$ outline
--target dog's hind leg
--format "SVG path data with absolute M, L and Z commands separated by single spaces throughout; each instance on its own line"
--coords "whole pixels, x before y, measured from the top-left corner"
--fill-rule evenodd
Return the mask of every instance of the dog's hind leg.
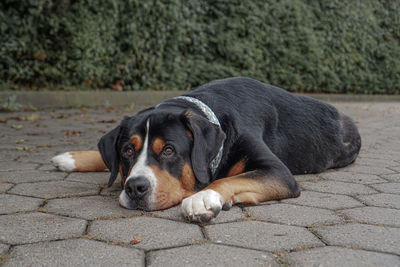
M 51 159 L 51 161 L 59 170 L 67 172 L 90 172 L 103 171 L 107 168 L 103 161 L 99 151 L 77 151 L 73 152 L 67 152 L 56 156 Z

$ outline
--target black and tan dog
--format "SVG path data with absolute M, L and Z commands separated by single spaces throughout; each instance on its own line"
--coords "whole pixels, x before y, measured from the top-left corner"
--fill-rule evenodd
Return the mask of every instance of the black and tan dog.
M 123 189 L 119 198 L 121 205 L 129 209 L 157 210 L 166 209 L 181 203 L 183 214 L 191 220 L 203 222 L 215 217 L 221 209 L 227 209 L 236 203 L 254 203 L 300 196 L 300 191 L 292 174 L 318 173 L 330 168 L 343 167 L 355 161 L 361 145 L 361 141 L 357 128 L 350 118 L 339 112 L 332 106 L 304 96 L 291 94 L 281 89 L 247 78 L 229 78 L 208 83 L 180 97 L 173 98 L 140 112 L 134 116 L 124 118 L 120 125 L 101 138 L 98 145 L 99 151 L 66 152 L 52 159 L 53 163 L 63 171 L 100 171 L 108 168 L 111 172 L 109 186 L 113 183 L 120 172 Z

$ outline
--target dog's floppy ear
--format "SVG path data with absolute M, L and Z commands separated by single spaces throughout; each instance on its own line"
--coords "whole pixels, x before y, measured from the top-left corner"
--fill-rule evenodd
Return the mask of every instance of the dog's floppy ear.
M 119 157 L 117 151 L 117 142 L 121 127 L 119 126 L 114 129 L 108 133 L 103 136 L 100 140 L 98 144 L 98 148 L 105 164 L 111 173 L 108 184 L 108 187 L 110 187 L 116 179 L 119 171 Z
M 201 184 L 206 185 L 210 182 L 211 175 L 210 164 L 212 160 L 216 157 L 224 141 L 226 136 L 218 125 L 212 123 L 207 119 L 196 114 L 190 111 L 184 111 L 182 118 L 184 123 L 191 132 L 193 136 L 193 145 L 191 155 L 192 168 L 197 179 Z

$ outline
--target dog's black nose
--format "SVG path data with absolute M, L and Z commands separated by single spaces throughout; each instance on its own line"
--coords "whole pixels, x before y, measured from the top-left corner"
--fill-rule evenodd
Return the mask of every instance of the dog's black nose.
M 125 191 L 126 193 L 131 199 L 135 199 L 142 198 L 149 192 L 150 188 L 150 184 L 149 180 L 143 177 L 136 177 L 134 178 L 130 178 L 125 184 Z

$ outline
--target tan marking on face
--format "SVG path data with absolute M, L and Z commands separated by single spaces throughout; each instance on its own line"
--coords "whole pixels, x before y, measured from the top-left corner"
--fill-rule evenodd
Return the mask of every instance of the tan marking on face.
M 142 148 L 143 144 L 142 138 L 140 136 L 135 134 L 135 135 L 132 136 L 130 140 L 132 145 L 133 145 L 135 150 L 138 151 Z
M 153 150 L 157 155 L 160 154 L 165 145 L 165 141 L 160 138 L 155 138 L 153 142 L 152 143 L 152 148 Z
M 189 164 L 186 163 L 183 167 L 182 172 L 181 182 L 182 186 L 185 190 L 193 191 L 194 190 L 195 182 L 195 176 L 193 171 Z
M 239 202 L 249 204 L 255 204 L 266 201 L 272 200 L 276 200 L 291 197 L 291 193 L 287 186 L 286 186 L 278 180 L 272 179 L 266 179 L 261 176 L 252 176 L 252 172 L 248 172 L 241 175 L 217 180 L 212 183 L 203 190 L 211 189 L 221 194 L 224 203 L 231 200 L 235 203 Z M 249 177 L 245 176 L 249 175 Z
M 107 168 L 102 159 L 101 155 L 99 151 L 77 151 L 75 152 L 70 152 L 71 155 L 74 160 L 74 162 L 76 167 L 74 171 L 81 172 L 89 172 L 102 171 L 106 169 Z
M 240 174 L 243 173 L 243 172 L 245 168 L 245 164 L 246 164 L 245 160 L 241 160 L 236 163 L 236 164 L 232 166 L 227 175 L 227 177 L 235 176 Z
M 174 206 L 180 203 L 185 198 L 195 193 L 196 192 L 183 188 L 182 183 L 178 179 L 174 177 L 165 170 L 163 170 L 156 166 L 152 165 L 150 167 L 153 171 L 157 179 L 157 190 L 155 194 L 156 203 L 152 203 L 155 209 L 156 210 L 160 210 L 169 208 Z

